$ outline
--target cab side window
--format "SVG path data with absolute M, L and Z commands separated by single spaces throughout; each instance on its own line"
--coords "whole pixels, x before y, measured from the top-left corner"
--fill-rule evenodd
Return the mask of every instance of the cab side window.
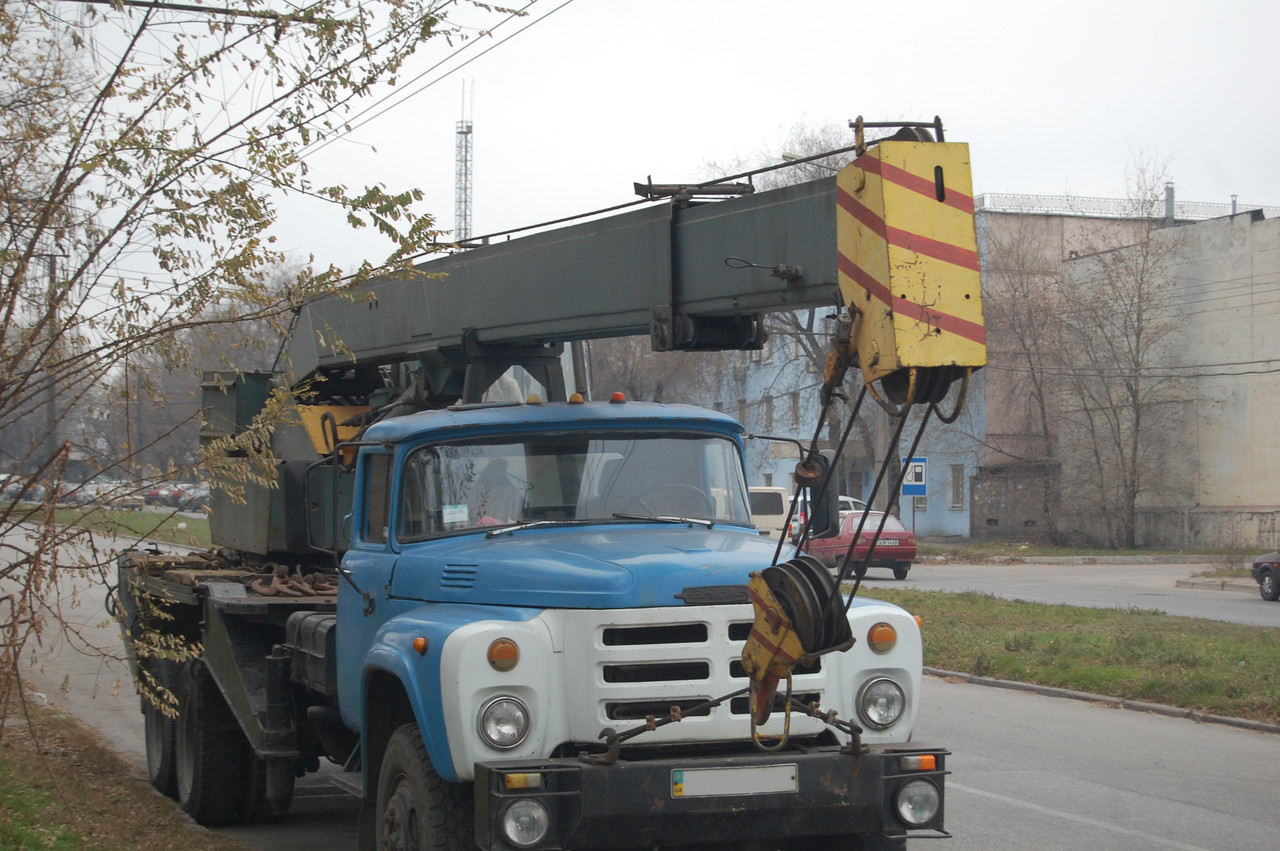
M 400 524 L 398 538 L 405 541 L 421 539 L 442 532 L 440 503 L 438 492 L 438 462 L 432 451 L 420 450 L 409 457 L 405 464 L 402 479 Z
M 366 458 L 364 483 L 365 527 L 362 534 L 365 541 L 377 544 L 386 544 L 389 538 L 389 521 L 392 456 L 387 454 L 374 454 Z

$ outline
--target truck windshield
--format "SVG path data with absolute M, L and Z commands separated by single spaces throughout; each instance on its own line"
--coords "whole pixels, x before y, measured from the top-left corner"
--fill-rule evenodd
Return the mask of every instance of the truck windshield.
M 413 452 L 407 459 L 400 485 L 399 539 L 412 540 L 448 533 L 527 522 L 614 520 L 616 514 L 662 517 L 682 517 L 742 524 L 750 523 L 744 479 L 736 444 L 722 437 L 662 434 L 622 434 L 603 439 L 577 435 L 542 435 L 426 446 Z

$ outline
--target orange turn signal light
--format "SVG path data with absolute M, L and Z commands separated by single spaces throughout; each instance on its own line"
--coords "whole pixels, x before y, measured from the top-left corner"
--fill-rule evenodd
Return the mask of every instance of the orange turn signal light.
M 542 773 L 511 773 L 503 775 L 504 787 L 509 790 L 528 789 L 537 789 L 542 788 Z
M 902 756 L 899 760 L 901 770 L 922 770 L 929 771 L 936 770 L 936 755 L 932 754 L 918 754 L 920 755 Z
M 412 648 L 421 655 L 425 655 L 429 646 L 429 642 L 427 638 L 423 636 L 415 637 L 411 644 Z
M 504 672 L 512 670 L 519 661 L 519 649 L 515 642 L 506 638 L 501 638 L 493 641 L 489 646 L 487 653 L 487 658 L 490 665 L 496 671 Z
M 895 647 L 897 638 L 896 631 L 890 624 L 885 622 L 878 622 L 868 630 L 868 645 L 872 651 L 878 654 L 887 653 Z

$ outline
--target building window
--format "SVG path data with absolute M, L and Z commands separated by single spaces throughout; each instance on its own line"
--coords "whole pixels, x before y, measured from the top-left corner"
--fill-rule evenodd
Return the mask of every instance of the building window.
M 713 404 L 713 410 L 722 413 L 724 412 L 724 405 L 723 401 L 716 400 Z
M 791 429 L 797 429 L 800 424 L 800 397 L 798 392 L 793 392 L 789 394 L 789 425 Z
M 765 487 L 772 487 L 773 483 L 773 474 L 769 473 L 763 474 L 763 483 Z
M 774 425 L 774 402 L 773 397 L 765 397 L 763 401 L 763 421 L 762 428 L 764 432 L 768 433 L 772 432 Z
M 746 425 L 747 407 L 746 399 L 737 399 L 737 418 L 739 422 Z
M 949 468 L 949 480 L 948 484 L 949 498 L 949 510 L 963 510 L 965 506 L 965 466 L 961 464 L 951 464 Z
M 770 337 L 765 340 L 761 353 L 761 362 L 765 364 L 772 364 L 774 353 L 774 338 Z

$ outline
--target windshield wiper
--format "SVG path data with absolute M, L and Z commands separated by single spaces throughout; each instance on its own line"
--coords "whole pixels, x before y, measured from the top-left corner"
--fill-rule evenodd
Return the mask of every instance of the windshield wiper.
M 546 520 L 532 521 L 505 526 L 493 529 L 486 533 L 486 538 L 491 538 L 503 534 L 539 527 L 586 525 L 596 521 L 589 519 L 561 519 L 559 520 Z
M 614 512 L 612 516 L 617 519 L 621 519 L 668 523 L 701 525 L 707 528 L 714 528 L 715 522 L 707 519 L 671 516 L 640 515 Z

